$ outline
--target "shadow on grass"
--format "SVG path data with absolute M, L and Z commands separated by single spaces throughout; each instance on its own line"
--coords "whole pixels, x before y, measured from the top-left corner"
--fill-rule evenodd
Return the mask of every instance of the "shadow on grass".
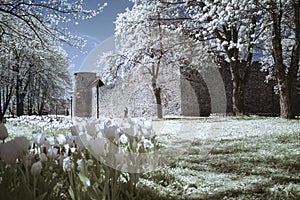
M 146 187 L 139 188 L 146 195 L 145 200 L 155 199 L 155 200 L 178 199 L 196 200 L 205 199 L 211 200 L 216 199 L 296 199 L 300 199 L 300 147 L 299 143 L 300 133 L 293 134 L 281 134 L 274 137 L 266 136 L 261 136 L 230 140 L 231 139 L 222 140 L 213 148 L 207 156 L 197 156 L 201 145 L 201 141 L 194 141 L 192 146 L 188 151 L 179 161 L 176 166 L 171 167 L 175 169 L 181 169 L 205 176 L 205 173 L 207 173 L 225 176 L 229 175 L 228 186 L 231 181 L 240 182 L 241 185 L 245 184 L 245 187 L 240 187 L 236 189 L 232 186 L 219 191 L 217 182 L 216 184 L 214 179 L 211 184 L 213 188 L 209 188 L 214 192 L 206 193 L 197 191 L 198 187 L 203 183 L 197 183 L 193 188 L 195 192 L 190 194 L 186 193 L 186 189 L 183 182 L 174 174 L 171 176 L 168 170 L 155 174 L 149 175 L 148 179 L 152 181 L 154 185 L 159 185 L 162 191 L 177 182 L 177 186 L 168 192 L 163 193 L 163 194 L 152 188 Z M 252 183 L 243 183 L 244 180 L 251 179 L 256 177 L 260 180 L 265 180 Z M 177 176 L 184 176 L 182 173 Z M 226 186 L 226 182 L 221 184 Z

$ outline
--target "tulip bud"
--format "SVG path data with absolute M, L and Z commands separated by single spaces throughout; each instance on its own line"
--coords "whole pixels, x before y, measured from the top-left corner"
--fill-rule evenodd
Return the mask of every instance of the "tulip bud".
M 49 148 L 48 151 L 47 156 L 51 159 L 55 159 L 58 155 L 58 149 L 51 147 L 53 148 Z
M 42 168 L 42 162 L 41 161 L 37 161 L 39 162 L 36 162 L 32 165 L 31 170 L 31 174 L 35 176 L 40 175 Z
M 2 123 L 0 123 L 0 140 L 2 140 L 4 144 L 4 140 L 8 137 L 8 132 L 6 126 Z
M 41 153 L 40 155 L 39 153 L 39 158 L 41 162 L 47 162 L 48 160 L 48 159 L 45 153 Z
M 9 143 L 1 144 L 0 150 L 2 151 L 0 151 L 1 155 L 1 159 L 5 161 L 6 164 L 15 164 L 16 162 L 16 160 L 18 156 L 18 152 L 14 142 L 12 141 L 7 142 Z

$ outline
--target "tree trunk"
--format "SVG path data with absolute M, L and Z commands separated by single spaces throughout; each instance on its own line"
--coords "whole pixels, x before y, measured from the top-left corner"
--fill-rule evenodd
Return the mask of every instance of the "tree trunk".
M 240 116 L 245 114 L 244 105 L 244 85 L 242 83 L 234 82 L 233 83 L 233 99 L 232 97 L 233 105 L 233 112 L 235 116 Z
M 27 113 L 28 115 L 32 115 L 33 113 L 33 105 L 31 97 L 29 98 L 28 96 L 28 101 L 27 105 L 28 103 L 27 108 Z
M 4 115 L 2 111 L 2 101 L 1 92 L 1 88 L 0 90 L 0 123 L 2 123 Z
M 44 103 L 43 100 L 40 104 L 39 108 L 38 109 L 38 115 L 42 115 L 43 113 L 44 107 Z
M 156 82 L 152 82 L 152 86 L 156 101 L 156 104 L 157 116 L 159 119 L 163 118 L 162 109 L 161 91 L 161 89 L 159 86 L 158 88 Z
M 246 64 L 244 71 L 244 76 L 241 75 L 239 69 L 239 49 L 235 47 L 230 49 L 228 44 L 223 46 L 230 61 L 230 69 L 233 86 L 232 96 L 233 110 L 233 114 L 236 116 L 245 115 L 244 104 L 244 94 L 245 86 L 249 78 L 250 73 L 250 69 L 252 65 L 252 60 L 253 54 L 250 50 L 254 47 L 252 43 L 250 43 L 254 40 L 250 38 L 248 53 Z M 238 34 L 239 32 L 237 27 L 233 26 L 228 30 L 224 25 L 223 31 L 215 30 L 214 32 L 219 40 L 223 43 L 224 42 L 230 43 L 232 40 L 234 43 L 238 43 Z M 252 26 L 250 34 L 252 35 L 255 31 L 255 27 L 257 16 L 252 16 Z M 221 35 L 224 34 L 224 37 Z
M 290 90 L 291 88 L 288 83 L 289 82 L 285 81 L 279 80 L 278 83 L 279 87 L 279 91 L 280 109 L 280 116 L 283 118 L 287 119 L 291 119 L 295 117 L 293 112 L 292 105 L 292 91 Z
M 17 115 L 18 117 L 24 115 L 24 98 L 23 96 L 25 95 L 19 95 L 19 97 L 17 97 Z
M 161 95 L 161 90 L 162 89 L 158 88 L 154 90 L 155 94 L 156 101 L 157 105 L 156 103 L 157 109 L 157 117 L 159 118 L 163 118 L 162 111 Z
M 20 107 L 21 102 L 20 104 L 20 81 L 18 77 L 17 76 L 16 91 L 16 113 L 18 117 L 22 115 Z
M 21 116 L 24 115 L 24 104 L 25 98 L 27 94 L 27 91 L 30 80 L 30 76 L 25 84 L 24 88 L 22 88 L 22 80 L 18 77 L 17 76 L 16 93 L 16 99 L 17 103 L 16 101 L 17 110 L 16 108 L 17 112 L 17 116 Z
M 287 74 L 286 71 L 287 67 L 284 63 L 283 54 L 282 40 L 281 29 L 281 21 L 283 13 L 282 14 L 282 10 L 278 15 L 275 11 L 271 13 L 273 23 L 272 30 L 272 37 L 273 55 L 275 63 L 275 67 L 276 77 L 279 89 L 280 117 L 287 119 L 291 119 L 295 118 L 295 114 L 293 110 L 293 96 L 295 88 L 295 84 L 297 79 L 297 73 L 299 65 L 299 60 L 300 46 L 299 48 L 300 43 L 299 34 L 296 38 L 293 50 L 291 59 L 291 63 Z M 298 8 L 294 10 L 294 14 L 300 15 L 299 14 L 299 4 L 297 4 Z M 300 33 L 300 29 L 299 24 L 296 27 L 296 35 Z M 299 20 L 299 16 L 294 17 L 296 18 L 295 21 L 297 23 L 300 23 L 296 19 Z
M 8 108 L 12 97 L 13 91 L 13 87 L 11 86 L 6 86 L 5 89 L 0 89 L 0 121 L 3 120 L 5 114 Z
M 232 99 L 233 107 L 233 113 L 235 116 L 239 116 L 244 115 L 244 89 L 245 87 L 243 82 L 239 74 L 238 67 L 238 62 L 232 62 L 230 63 L 231 77 L 232 75 L 233 91 Z

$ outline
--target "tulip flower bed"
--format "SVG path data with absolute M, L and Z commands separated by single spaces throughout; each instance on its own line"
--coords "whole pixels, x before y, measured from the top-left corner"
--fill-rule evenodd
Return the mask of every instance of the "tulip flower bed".
M 220 118 L 182 119 L 155 121 L 136 119 L 94 119 L 73 121 L 67 117 L 38 117 L 34 116 L 11 119 L 7 121 L 8 136 L 0 147 L 1 162 L 0 167 L 0 185 L 1 199 L 35 199 L 39 200 L 46 199 L 163 199 L 300 199 L 300 120 L 289 121 L 276 118 L 251 117 L 247 118 Z M 165 162 L 160 166 L 161 156 Z
M 149 121 L 136 119 L 122 119 L 80 120 L 75 123 L 71 122 L 66 119 L 57 119 L 49 117 L 25 117 L 21 118 L 8 120 L 8 128 L 25 127 L 29 130 L 33 129 L 32 133 L 26 133 L 22 136 L 16 133 L 13 138 L 7 138 L 7 142 L 1 144 L 0 149 L 1 162 L 0 164 L 1 172 L 0 189 L 2 199 L 26 199 L 30 200 L 55 199 L 140 199 L 136 185 L 140 176 L 139 172 L 147 171 L 149 165 L 143 166 L 141 160 L 137 159 L 138 156 L 152 151 L 157 148 L 155 141 L 155 136 L 153 132 Z M 131 158 L 126 157 L 126 151 L 133 152 L 129 155 L 137 156 Z M 136 167 L 134 162 L 138 162 L 138 167 Z

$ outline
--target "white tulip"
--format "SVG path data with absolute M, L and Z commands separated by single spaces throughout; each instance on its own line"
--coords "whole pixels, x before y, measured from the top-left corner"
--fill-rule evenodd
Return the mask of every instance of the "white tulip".
M 82 163 L 83 165 L 82 159 L 79 159 L 76 161 L 77 165 L 77 169 L 80 170 L 82 169 Z
M 34 132 L 33 134 L 33 139 L 35 143 L 39 146 L 42 146 L 40 145 L 44 144 L 45 140 L 45 137 L 43 133 L 40 132 L 36 134 Z
M 87 122 L 85 126 L 86 130 L 86 133 L 91 136 L 93 137 L 97 137 L 98 133 L 100 132 L 98 127 L 97 127 L 95 122 L 88 122 L 88 124 Z
M 53 148 L 49 148 L 47 154 L 47 156 L 51 159 L 55 159 L 56 158 L 58 153 L 58 149 L 51 147 Z
M 17 137 L 12 141 L 15 145 L 16 151 L 17 149 L 18 157 L 21 158 L 27 154 L 25 153 L 27 153 L 30 146 L 30 142 L 29 141 L 26 137 L 22 136 L 21 137 Z
M 16 144 L 12 141 L 10 141 L 10 142 L 2 144 L 1 145 L 1 150 L 0 148 L 1 155 L 1 159 L 7 164 L 15 164 L 16 162 L 16 160 L 18 156 L 18 152 L 16 146 Z
M 106 152 L 105 148 L 106 142 L 105 138 L 101 137 L 102 138 L 98 137 L 94 140 L 91 140 L 88 145 L 89 148 L 94 155 L 95 156 L 103 156 L 107 153 Z
M 145 149 L 149 149 L 148 148 L 150 149 L 154 147 L 153 143 L 149 140 L 148 139 L 144 139 L 143 144 Z
M 92 159 L 88 159 L 86 162 L 87 167 L 92 166 L 93 166 L 94 162 Z
M 124 134 L 123 133 L 120 137 L 120 141 L 122 144 L 126 144 L 128 141 L 128 137 Z
M 117 132 L 118 127 L 114 125 L 105 125 L 104 128 L 103 132 L 103 136 L 107 138 L 111 138 L 115 137 L 115 136 Z
M 43 162 L 47 162 L 48 160 L 47 155 L 46 157 L 45 153 L 40 153 L 42 154 L 39 154 L 40 161 Z
M 0 123 L 0 141 L 1 139 L 4 143 L 4 141 L 8 136 L 8 132 L 6 126 L 2 123 Z
M 46 138 L 47 142 L 48 140 L 50 144 L 53 145 L 55 144 L 55 140 L 53 136 L 49 136 Z
M 67 144 L 69 144 L 71 147 L 74 143 L 74 136 L 70 133 L 66 136 L 66 140 Z
M 73 168 L 73 163 L 71 158 L 69 157 L 67 157 L 63 159 L 63 164 L 62 162 L 63 166 L 63 170 L 66 172 L 67 171 L 71 171 Z
M 150 130 L 152 129 L 152 121 L 148 120 L 147 120 L 145 121 L 144 122 L 144 128 Z
M 134 124 L 130 123 L 127 122 L 127 123 L 122 124 L 121 128 L 120 126 L 121 131 L 129 135 L 134 136 L 136 135 L 136 130 Z
M 58 143 L 60 144 L 58 145 L 62 145 L 66 144 L 66 137 L 62 134 L 58 134 L 56 138 Z
M 43 162 L 39 161 L 35 163 L 34 163 L 31 168 L 31 174 L 35 176 L 40 175 L 42 168 L 42 163 Z

